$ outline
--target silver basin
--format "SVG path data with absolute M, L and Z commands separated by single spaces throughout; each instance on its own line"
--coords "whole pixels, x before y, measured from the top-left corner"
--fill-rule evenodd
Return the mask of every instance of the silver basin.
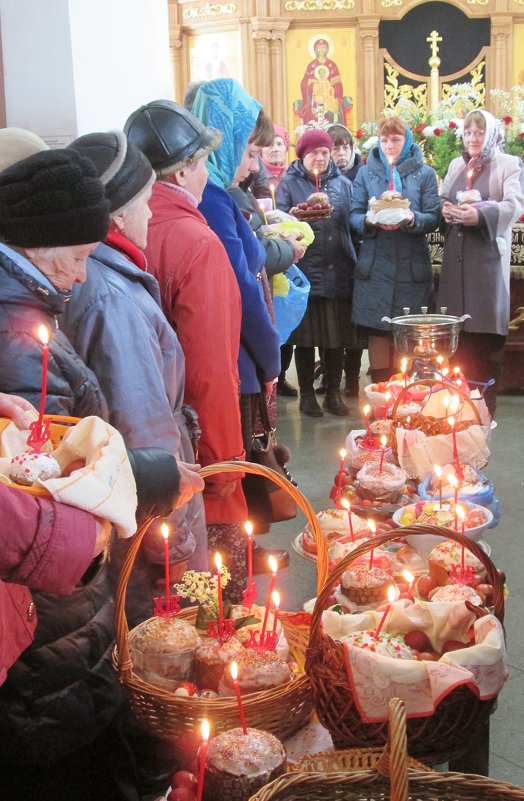
M 382 321 L 391 323 L 395 348 L 402 355 L 413 359 L 428 360 L 433 360 L 439 355 L 448 358 L 454 354 L 457 347 L 461 324 L 471 316 L 467 313 L 461 317 L 445 314 L 423 314 L 407 314 L 393 318 L 383 317 Z

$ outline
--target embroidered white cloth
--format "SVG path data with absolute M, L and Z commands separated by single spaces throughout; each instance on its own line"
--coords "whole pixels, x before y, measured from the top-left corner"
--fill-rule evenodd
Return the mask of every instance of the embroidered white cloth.
M 399 464 L 406 472 L 410 478 L 422 480 L 433 471 L 435 464 L 446 464 L 453 462 L 453 434 L 440 434 L 433 436 L 427 436 L 423 431 L 405 429 L 398 427 L 396 431 Z M 480 469 L 487 463 L 490 453 L 487 443 L 489 431 L 485 426 L 473 425 L 467 429 L 456 433 L 456 438 L 459 461 Z
M 113 523 L 120 538 L 127 538 L 133 535 L 137 528 L 135 516 L 137 501 L 136 486 L 123 439 L 118 431 L 98 417 L 92 416 L 83 419 L 67 432 L 53 454 L 62 471 L 73 462 L 79 460 L 85 461 L 85 466 L 75 470 L 68 476 L 40 482 L 56 500 L 90 512 Z M 26 443 L 29 431 L 19 431 L 11 422 L 3 431 L 0 438 L 0 474 L 9 476 L 11 458 L 28 450 Z
M 506 651 L 502 626 L 492 614 L 474 621 L 475 645 L 443 654 L 439 662 L 395 659 L 345 642 L 345 637 L 355 631 L 375 631 L 382 616 L 381 612 L 370 611 L 359 614 L 343 615 L 327 611 L 323 615 L 323 627 L 326 634 L 343 643 L 348 680 L 362 720 L 366 722 L 376 722 L 388 720 L 388 701 L 395 696 L 405 700 L 407 717 L 422 717 L 431 715 L 440 701 L 458 686 L 465 685 L 481 700 L 491 699 L 498 694 L 508 676 Z M 447 640 L 469 642 L 469 629 L 474 620 L 474 615 L 468 611 L 464 603 L 444 603 L 418 602 L 414 604 L 401 600 L 394 603 L 383 631 L 401 635 L 414 630 L 424 631 L 438 652 Z

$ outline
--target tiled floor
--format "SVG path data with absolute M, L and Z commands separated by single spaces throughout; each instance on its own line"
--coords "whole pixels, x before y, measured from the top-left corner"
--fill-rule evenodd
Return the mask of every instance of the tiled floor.
M 502 506 L 502 518 L 499 526 L 487 535 L 495 563 L 506 571 L 511 595 L 506 607 L 506 624 L 510 671 L 510 678 L 499 697 L 498 708 L 491 721 L 490 776 L 524 786 L 524 643 L 523 626 L 524 594 L 524 561 L 522 511 L 524 507 L 524 396 L 502 396 L 496 409 L 498 426 L 493 433 L 490 459 L 485 471 L 493 481 Z M 358 400 L 350 401 L 351 417 L 341 419 L 326 414 L 322 420 L 300 417 L 297 400 L 279 399 L 278 435 L 280 440 L 289 446 L 292 452 L 291 471 L 315 509 L 319 510 L 328 506 L 328 493 L 338 466 L 338 453 L 349 429 L 362 426 Z M 316 595 L 315 566 L 291 551 L 291 565 L 282 575 L 282 607 L 289 609 L 299 609 L 304 601 Z M 261 539 L 261 545 L 288 546 L 303 524 L 303 518 L 275 526 L 267 537 Z M 264 577 L 259 577 L 259 592 L 263 593 L 267 585 Z M 289 380 L 296 378 L 290 370 Z M 361 397 L 360 406 L 365 402 Z

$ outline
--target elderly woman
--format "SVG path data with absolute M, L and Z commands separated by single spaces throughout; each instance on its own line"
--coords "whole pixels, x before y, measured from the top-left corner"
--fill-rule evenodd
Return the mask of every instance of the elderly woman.
M 354 183 L 354 195 L 351 216 L 351 228 L 362 240 L 355 275 L 355 288 L 353 298 L 353 320 L 367 332 L 371 377 L 374 382 L 387 380 L 392 374 L 390 325 L 382 321 L 383 316 L 393 317 L 402 314 L 405 307 L 409 307 L 412 313 L 419 312 L 422 306 L 430 306 L 433 296 L 433 281 L 431 261 L 425 235 L 437 228 L 440 210 L 435 170 L 424 163 L 421 148 L 413 143 L 411 131 L 403 120 L 396 116 L 380 119 L 378 130 L 379 142 L 370 152 L 365 166 L 360 169 Z M 391 226 L 371 223 L 367 216 L 371 197 L 379 198 L 390 186 L 392 179 L 395 190 L 410 201 L 409 212 L 400 224 Z
M 451 162 L 441 190 L 445 241 L 438 295 L 438 305 L 447 307 L 449 313 L 456 315 L 471 314 L 471 320 L 465 321 L 454 360 L 471 379 L 483 382 L 499 378 L 508 328 L 510 306 L 509 287 L 512 226 L 524 211 L 524 181 L 521 162 L 517 157 L 505 154 L 497 146 L 498 132 L 496 119 L 488 111 L 476 110 L 469 112 L 464 121 L 463 136 L 465 148 L 463 155 Z M 491 415 L 496 409 L 496 384 L 485 392 L 485 396 Z
M 312 129 L 301 136 L 296 147 L 297 160 L 290 165 L 277 190 L 277 207 L 286 212 L 307 199 L 315 190 L 317 176 L 319 190 L 328 195 L 333 211 L 329 219 L 311 222 L 316 237 L 299 264 L 311 283 L 311 289 L 306 314 L 298 328 L 292 334 L 290 342 L 296 345 L 295 359 L 300 391 L 300 411 L 307 416 L 320 417 L 323 413 L 316 399 L 313 387 L 315 347 L 322 348 L 326 383 L 325 409 L 334 415 L 345 416 L 350 412 L 340 397 L 340 384 L 343 366 L 344 348 L 352 345 L 353 332 L 350 316 L 355 254 L 348 223 L 352 192 L 351 183 L 344 179 L 331 159 L 332 139 L 323 129 Z

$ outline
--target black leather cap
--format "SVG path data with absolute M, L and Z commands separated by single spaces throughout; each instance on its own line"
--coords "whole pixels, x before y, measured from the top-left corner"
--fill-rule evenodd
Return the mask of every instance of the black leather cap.
M 142 106 L 130 115 L 124 126 L 124 130 L 130 141 L 134 143 L 147 157 L 156 171 L 165 174 L 181 169 L 188 162 L 202 157 L 216 148 L 221 140 L 221 135 L 216 129 L 204 126 L 202 122 L 183 106 L 168 100 L 157 100 Z

